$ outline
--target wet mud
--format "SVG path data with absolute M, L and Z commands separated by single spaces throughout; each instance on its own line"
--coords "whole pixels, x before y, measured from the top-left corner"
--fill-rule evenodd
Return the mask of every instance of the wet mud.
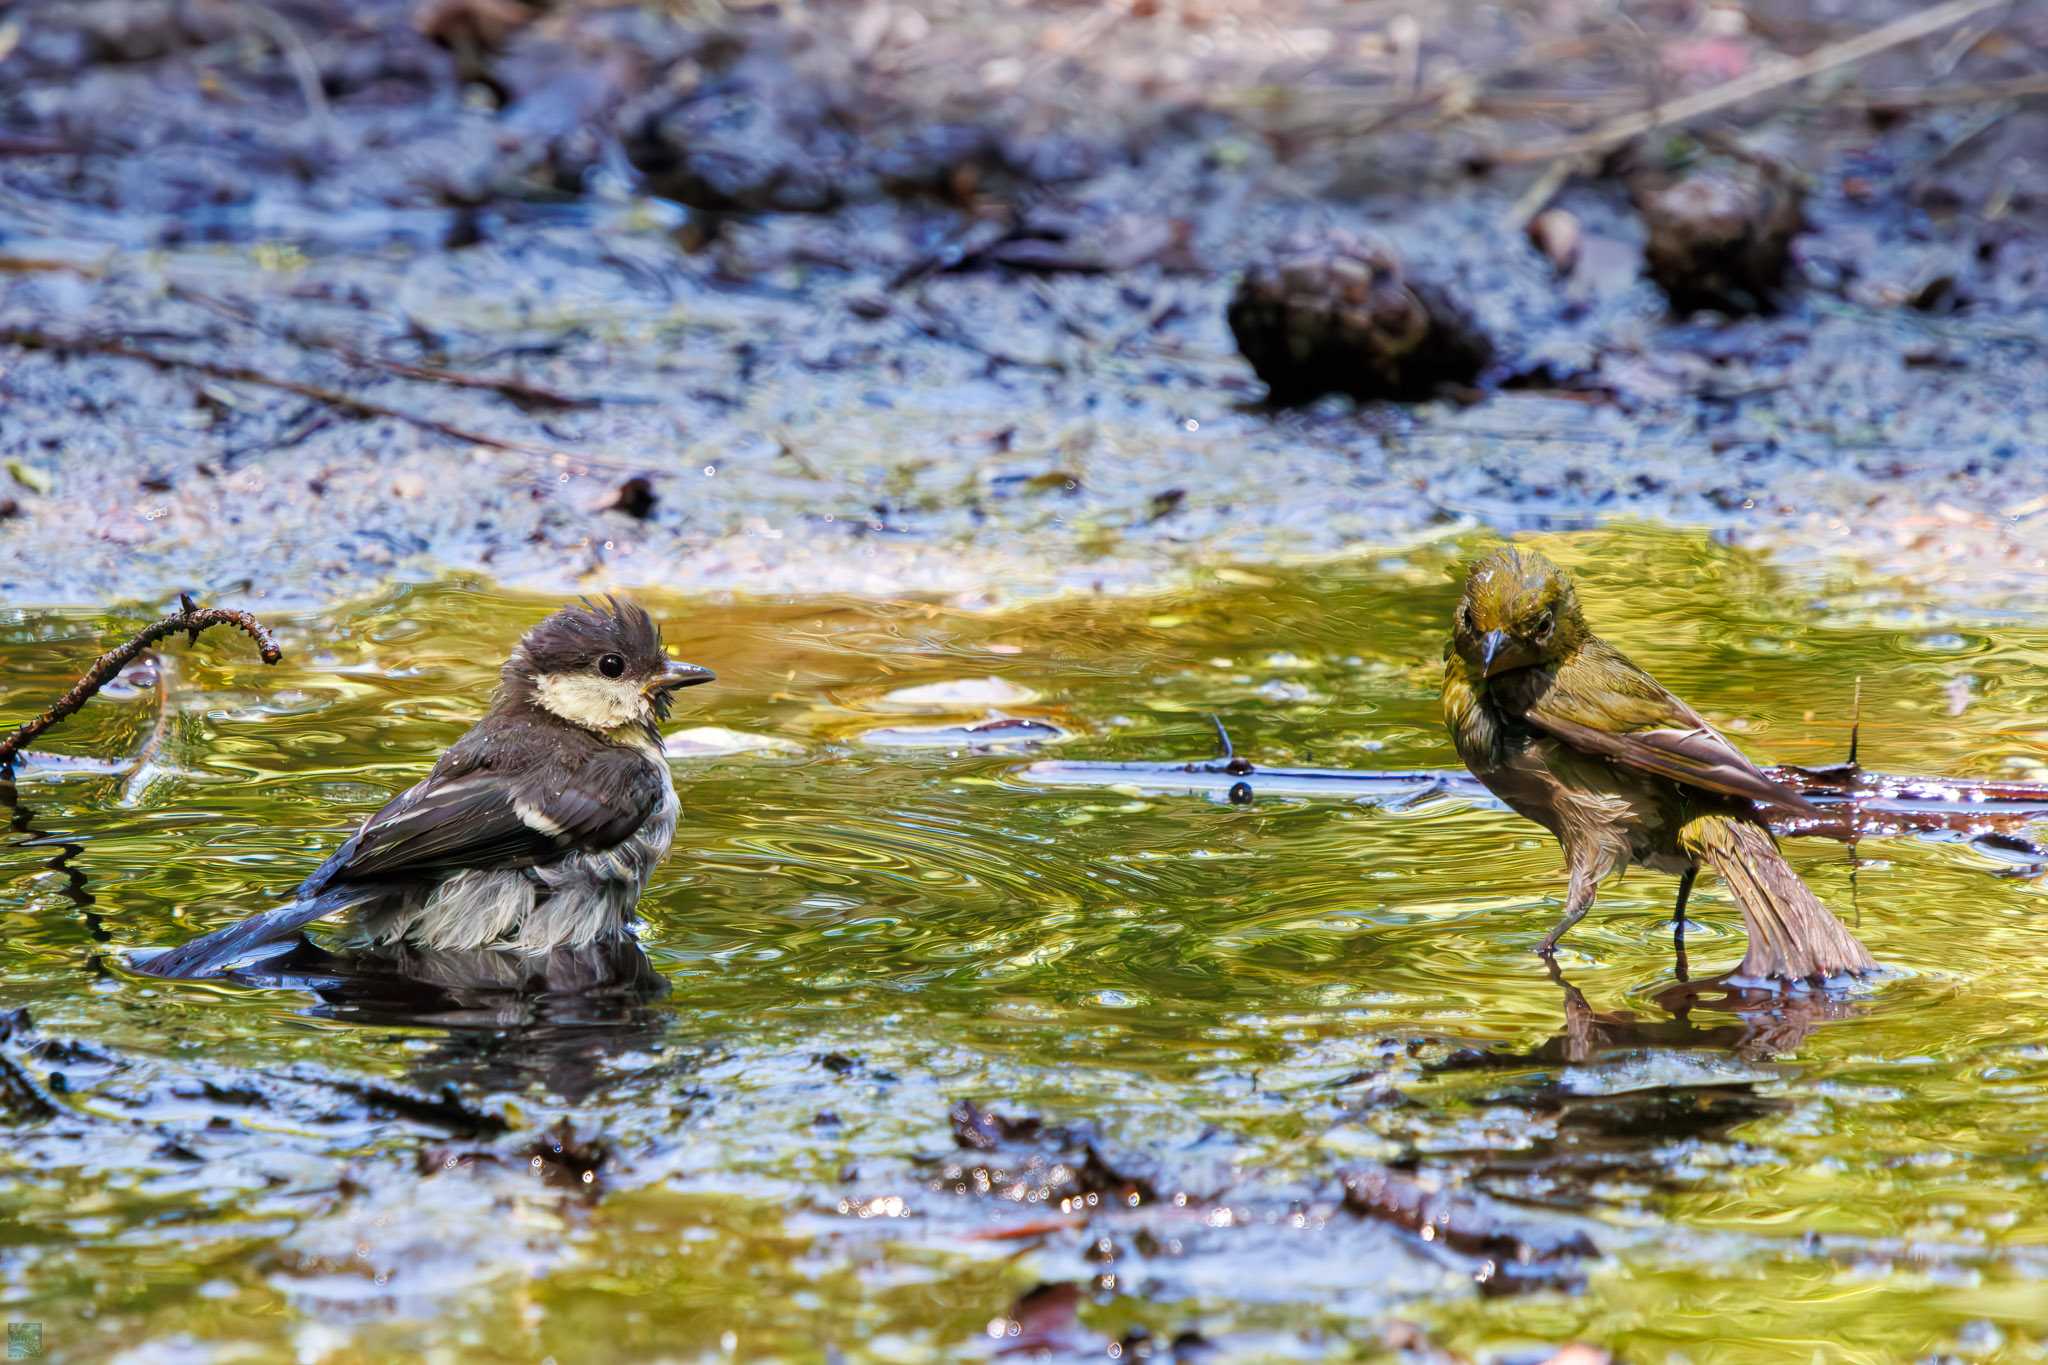
M 107 0 L 14 7 L 1 65 L 0 452 L 8 466 L 0 583 L 13 601 L 167 600 L 174 591 L 316 603 L 454 569 L 550 591 L 597 586 L 936 594 L 960 601 L 1162 585 L 1203 562 L 1337 553 L 1458 527 L 1566 528 L 1631 517 L 1682 520 L 1785 555 L 2005 595 L 2040 579 L 2043 320 L 2039 103 L 2023 96 L 2040 19 L 2026 11 L 1895 49 L 1702 132 L 1632 145 L 1556 184 L 1534 245 L 1520 231 L 1543 138 L 1634 98 L 1616 34 L 1557 9 L 1396 25 L 1311 4 L 1209 14 L 1038 7 L 692 19 L 637 7 L 288 2 L 245 13 Z M 1493 358 L 1462 344 L 1454 383 L 1345 386 L 1434 401 L 1273 407 L 1225 321 L 1233 291 L 1283 257 L 1288 242 L 1336 231 L 1382 241 L 1405 275 L 1456 298 Z M 1767 317 L 1671 316 L 1642 204 L 1733 140 L 1803 187 L 1804 216 Z M 1695 33 L 1675 11 L 1642 19 L 1667 78 L 1690 90 L 1846 31 L 1797 6 L 1736 35 Z M 1964 98 L 1913 101 L 1915 83 L 1954 86 Z

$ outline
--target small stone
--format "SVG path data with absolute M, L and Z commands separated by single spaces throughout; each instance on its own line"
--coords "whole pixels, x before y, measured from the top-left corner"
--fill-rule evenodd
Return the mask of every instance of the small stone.
M 9 459 L 6 463 L 7 471 L 17 484 L 39 494 L 48 494 L 54 487 L 54 477 L 47 471 L 39 467 L 30 465 L 19 459 Z
M 1558 275 L 1569 275 L 1579 260 L 1582 244 L 1582 231 L 1577 217 L 1564 209 L 1551 209 L 1535 216 L 1529 223 L 1526 230 L 1530 242 L 1548 260 Z

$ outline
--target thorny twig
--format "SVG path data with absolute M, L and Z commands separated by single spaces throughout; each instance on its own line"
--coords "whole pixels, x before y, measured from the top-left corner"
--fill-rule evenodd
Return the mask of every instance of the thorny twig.
M 269 630 L 249 612 L 223 608 L 198 608 L 188 596 L 181 596 L 181 610 L 145 628 L 127 642 L 101 655 L 88 671 L 56 703 L 0 741 L 0 778 L 11 779 L 18 753 L 49 728 L 78 711 L 141 652 L 162 638 L 184 631 L 195 644 L 201 631 L 217 625 L 232 625 L 254 638 L 264 663 L 275 665 L 283 654 Z

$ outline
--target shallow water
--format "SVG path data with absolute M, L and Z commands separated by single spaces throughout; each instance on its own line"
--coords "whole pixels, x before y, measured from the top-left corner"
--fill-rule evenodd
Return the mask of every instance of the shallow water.
M 1443 799 L 1393 811 L 1263 796 L 1249 805 L 1030 784 L 1031 756 L 1182 760 L 1214 753 L 1213 713 L 1257 762 L 1388 768 L 1452 765 L 1435 698 L 1456 542 L 1306 569 L 1215 570 L 1198 591 L 979 614 L 909 602 L 646 599 L 678 655 L 717 669 L 719 684 L 686 694 L 675 728 L 718 727 L 675 761 L 685 830 L 643 905 L 645 954 L 667 989 L 524 1000 L 479 986 L 365 985 L 327 964 L 280 988 L 148 981 L 125 972 L 115 949 L 172 942 L 272 902 L 474 719 L 508 644 L 553 603 L 451 581 L 281 623 L 287 660 L 270 670 L 225 634 L 169 653 L 170 715 L 143 773 L 26 778 L 0 865 L 0 1000 L 33 1016 L 2 1049 L 0 1304 L 64 1358 L 161 1357 L 202 1342 L 349 1360 L 445 1347 L 471 1359 L 711 1354 L 901 1358 L 1034 1347 L 1094 1359 L 1197 1349 L 1262 1358 L 1373 1348 L 1391 1320 L 1419 1321 L 1439 1345 L 1486 1354 L 1583 1337 L 1645 1360 L 1900 1359 L 1942 1350 L 1991 1359 L 2038 1359 L 2048 1327 L 2048 995 L 2037 979 L 2042 888 L 1961 843 L 1797 841 L 1788 856 L 1894 971 L 1844 996 L 1743 1016 L 1700 1002 L 1671 1014 L 1670 879 L 1640 872 L 1607 889 L 1550 974 L 1528 950 L 1559 912 L 1555 846 L 1504 811 Z M 1798 577 L 1684 534 L 1621 529 L 1538 542 L 1576 569 L 1594 623 L 1763 760 L 1839 760 L 1860 676 L 1863 761 L 1889 770 L 2036 778 L 2048 760 L 2048 621 L 1931 613 L 1903 589 Z M 41 706 L 125 620 L 17 613 L 0 632 L 6 715 Z M 1429 1236 L 1345 1210 L 1343 1174 L 1385 1169 L 1474 1199 L 1506 1240 Z M 135 752 L 155 727 L 153 691 L 94 703 L 53 747 L 104 756 Z M 1740 957 L 1739 918 L 1710 881 L 1693 900 L 1693 971 Z M 953 732 L 922 748 L 904 734 L 999 714 L 1041 721 L 1066 737 L 1034 749 Z M 960 1099 L 1046 1127 L 964 1147 L 947 1112 Z

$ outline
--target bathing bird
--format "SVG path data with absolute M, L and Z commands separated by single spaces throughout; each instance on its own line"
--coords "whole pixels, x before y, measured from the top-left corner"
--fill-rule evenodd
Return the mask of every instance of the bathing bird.
M 635 604 L 611 598 L 562 608 L 533 628 L 510 653 L 488 712 L 441 756 L 429 776 L 382 807 L 301 884 L 292 901 L 136 963 L 149 975 L 203 977 L 284 949 L 313 921 L 344 914 L 364 944 L 403 944 L 430 951 L 505 946 L 536 955 L 629 935 L 633 911 L 653 870 L 671 848 L 679 807 L 656 725 L 667 717 L 676 690 L 714 680 L 709 669 L 668 659 L 651 616 Z
M 1566 572 L 1538 553 L 1508 546 L 1481 559 L 1469 570 L 1446 650 L 1442 699 L 1447 727 L 1464 764 L 1511 809 L 1550 830 L 1563 847 L 1568 877 L 1566 913 L 1537 948 L 1546 957 L 1592 906 L 1599 881 L 1634 864 L 1678 875 L 1678 925 L 1699 868 L 1704 864 L 1718 872 L 1742 911 L 1749 946 L 1735 978 L 1740 982 L 1817 982 L 1874 968 L 1869 952 L 1815 896 L 1783 858 L 1761 812 L 1769 808 L 1811 813 L 1805 798 L 1762 772 L 1693 710 L 1589 628 Z

